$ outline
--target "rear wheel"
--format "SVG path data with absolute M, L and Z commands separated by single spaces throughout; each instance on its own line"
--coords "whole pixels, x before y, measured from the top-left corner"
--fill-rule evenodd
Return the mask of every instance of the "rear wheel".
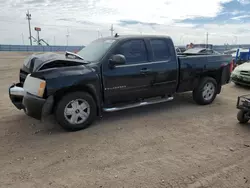
M 205 105 L 209 104 L 213 102 L 217 94 L 217 84 L 216 80 L 210 77 L 206 77 L 204 78 L 203 78 L 195 89 L 194 88 L 193 94 L 193 98 L 196 103 L 201 105 Z
M 71 131 L 76 131 L 87 128 L 95 119 L 97 110 L 96 109 L 96 104 L 92 96 L 89 94 L 85 92 L 73 92 L 64 96 L 59 102 L 56 108 L 55 115 L 57 121 L 60 125 L 60 126 L 66 130 Z
M 243 124 L 247 123 L 249 120 L 250 119 L 246 116 L 247 112 L 242 110 L 239 110 L 237 114 L 237 118 L 240 123 Z

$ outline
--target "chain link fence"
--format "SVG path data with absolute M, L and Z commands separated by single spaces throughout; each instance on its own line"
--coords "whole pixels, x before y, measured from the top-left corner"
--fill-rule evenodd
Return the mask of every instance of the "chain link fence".
M 0 43 L 0 51 L 5 51 L 22 52 L 65 52 L 63 51 L 77 52 L 83 48 L 85 46 L 39 46 L 21 45 L 1 45 Z

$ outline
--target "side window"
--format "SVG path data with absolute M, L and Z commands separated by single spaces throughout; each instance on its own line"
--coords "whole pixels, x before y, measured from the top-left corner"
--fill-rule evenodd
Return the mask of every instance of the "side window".
M 137 39 L 135 40 L 131 40 L 127 41 L 120 46 L 117 52 L 118 53 L 123 55 L 127 58 L 126 59 L 127 64 L 133 64 L 147 62 L 147 53 L 144 41 L 142 40 Z
M 151 39 L 150 42 L 152 49 L 154 57 L 154 60 L 157 61 L 166 60 L 170 58 L 171 57 L 170 50 L 166 41 L 162 39 Z

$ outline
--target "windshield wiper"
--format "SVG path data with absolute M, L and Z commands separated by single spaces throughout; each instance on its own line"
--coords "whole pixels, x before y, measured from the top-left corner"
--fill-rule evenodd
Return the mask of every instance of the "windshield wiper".
M 83 60 L 85 59 L 83 58 L 79 55 L 72 52 L 66 51 L 65 56 L 68 57 L 70 55 L 75 56 L 73 57 Z

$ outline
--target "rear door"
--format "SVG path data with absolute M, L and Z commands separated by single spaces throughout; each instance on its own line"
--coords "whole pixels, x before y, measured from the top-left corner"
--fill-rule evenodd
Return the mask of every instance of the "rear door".
M 126 65 L 120 65 L 114 67 L 116 68 L 111 68 L 106 64 L 103 69 L 103 79 L 105 103 L 114 103 L 135 100 L 139 98 L 148 97 L 149 93 L 154 76 L 150 67 L 151 63 L 149 60 L 147 48 L 144 39 L 127 39 L 127 40 L 119 42 L 113 51 L 110 56 L 117 54 L 121 54 L 125 56 L 126 60 Z
M 178 82 L 178 64 L 177 60 L 176 53 L 172 40 L 168 38 L 151 38 L 147 40 L 147 43 L 151 52 L 151 62 L 150 69 L 152 69 L 154 73 L 153 78 L 151 89 L 151 92 L 155 95 L 173 94 L 176 90 Z

